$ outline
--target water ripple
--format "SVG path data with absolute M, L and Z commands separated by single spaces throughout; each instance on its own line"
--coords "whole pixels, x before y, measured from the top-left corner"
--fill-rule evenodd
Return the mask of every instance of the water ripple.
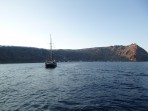
M 28 64 L 10 64 L 0 65 L 0 110 L 3 111 L 147 111 L 148 107 L 148 73 L 147 66 L 148 68 L 148 63 L 139 63 L 135 62 L 131 63 L 109 62 L 74 62 L 68 63 L 58 63 L 58 67 L 52 70 L 48 70 L 44 68 L 44 63 Z

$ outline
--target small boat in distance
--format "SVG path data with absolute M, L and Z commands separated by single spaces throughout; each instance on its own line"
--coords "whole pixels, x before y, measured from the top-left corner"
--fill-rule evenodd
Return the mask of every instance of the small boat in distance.
M 57 67 L 57 63 L 56 62 L 53 58 L 52 47 L 52 43 L 51 34 L 50 37 L 50 57 L 48 57 L 48 58 L 45 62 L 45 67 L 48 68 L 53 68 Z

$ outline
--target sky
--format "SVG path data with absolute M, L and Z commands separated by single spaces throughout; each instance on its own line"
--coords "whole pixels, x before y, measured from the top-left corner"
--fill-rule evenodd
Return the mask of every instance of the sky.
M 77 49 L 95 47 L 100 47 L 118 45 L 129 45 L 133 43 L 136 43 L 147 51 L 148 51 L 148 0 L 0 0 L 0 45 L 15 46 L 23 46 L 32 47 L 45 48 L 47 49 L 51 47 L 49 45 L 50 41 L 50 33 L 54 44 L 52 48 L 59 49 Z

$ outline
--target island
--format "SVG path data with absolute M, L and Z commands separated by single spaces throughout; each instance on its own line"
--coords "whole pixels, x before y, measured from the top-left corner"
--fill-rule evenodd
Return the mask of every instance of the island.
M 74 49 L 76 50 L 68 49 L 61 49 L 53 50 L 53 57 L 58 61 L 62 62 L 77 61 L 126 61 L 135 62 L 144 61 L 148 61 L 148 53 L 142 48 L 136 44 L 130 44 L 132 45 L 122 46 L 124 45 L 119 45 L 104 47 L 97 47 L 81 49 Z M 0 63 L 30 63 L 45 62 L 45 61 L 49 54 L 50 53 L 49 50 L 45 49 L 36 48 L 30 47 L 9 46 L 0 46 Z

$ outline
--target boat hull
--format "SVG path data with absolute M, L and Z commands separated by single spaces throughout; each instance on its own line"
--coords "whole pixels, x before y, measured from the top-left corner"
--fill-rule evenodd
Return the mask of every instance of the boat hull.
M 57 63 L 53 62 L 55 63 L 45 63 L 45 67 L 48 68 L 56 68 L 57 67 Z

